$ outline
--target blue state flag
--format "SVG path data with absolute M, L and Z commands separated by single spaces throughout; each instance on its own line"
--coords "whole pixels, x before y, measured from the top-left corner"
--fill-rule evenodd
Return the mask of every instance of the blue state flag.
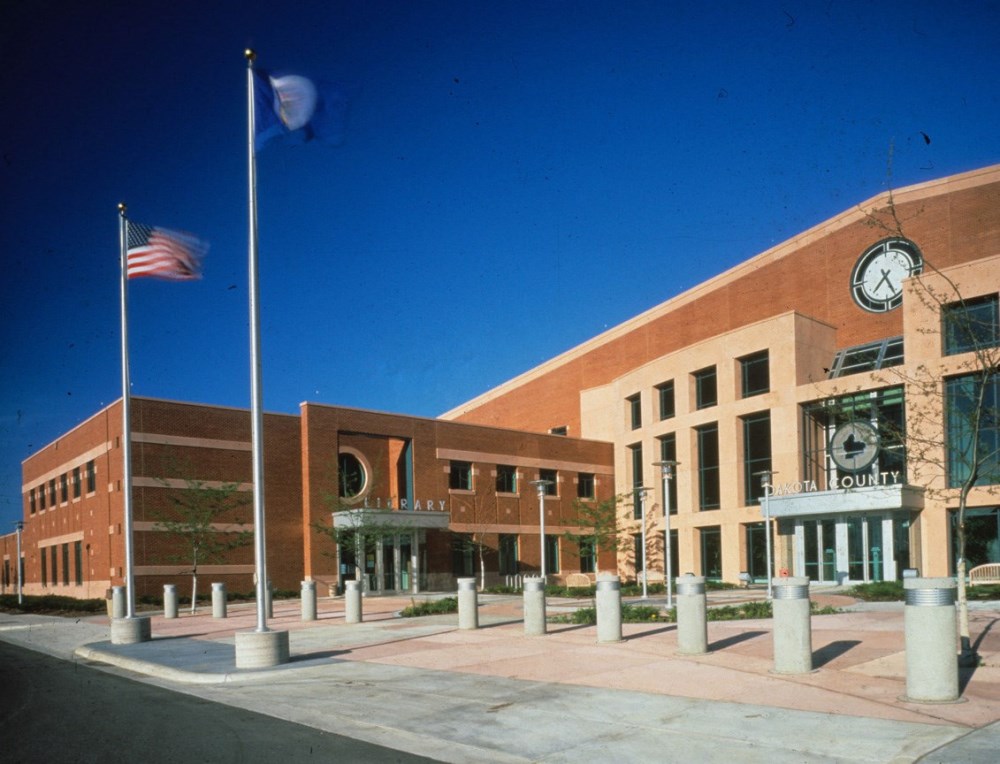
M 255 148 L 259 150 L 275 139 L 290 139 L 298 141 L 318 140 L 338 145 L 344 142 L 350 99 L 347 87 L 325 83 L 318 83 L 299 75 L 274 75 L 259 69 L 254 69 Z

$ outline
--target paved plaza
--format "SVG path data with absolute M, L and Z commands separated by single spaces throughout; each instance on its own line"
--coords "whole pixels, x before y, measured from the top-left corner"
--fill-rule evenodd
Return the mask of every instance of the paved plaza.
M 678 761 L 761 762 L 995 762 L 1000 745 L 1000 602 L 971 604 L 972 635 L 983 665 L 961 672 L 961 702 L 934 704 L 907 703 L 902 603 L 864 604 L 839 594 L 815 590 L 813 601 L 843 608 L 842 613 L 812 617 L 813 673 L 790 675 L 774 674 L 771 620 L 716 621 L 708 623 L 709 653 L 679 657 L 674 623 L 625 624 L 621 643 L 598 644 L 596 627 L 551 623 L 545 636 L 525 637 L 520 596 L 480 595 L 480 629 L 459 630 L 457 614 L 400 620 L 396 615 L 411 598 L 377 597 L 364 599 L 364 623 L 345 624 L 343 598 L 319 598 L 317 621 L 302 622 L 298 600 L 276 601 L 269 628 L 289 631 L 292 661 L 272 669 L 236 670 L 234 633 L 255 628 L 255 606 L 229 604 L 229 618 L 212 619 L 210 606 L 170 621 L 152 612 L 152 642 L 112 646 L 107 617 L 71 618 L 0 614 L 0 639 L 66 658 L 92 664 L 194 695 L 448 762 Z M 762 591 L 710 592 L 709 606 L 762 597 Z M 549 616 L 592 603 L 549 598 Z

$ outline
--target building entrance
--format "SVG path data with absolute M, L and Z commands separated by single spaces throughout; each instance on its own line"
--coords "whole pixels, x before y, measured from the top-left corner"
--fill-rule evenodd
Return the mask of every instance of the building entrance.
M 901 579 L 903 569 L 910 566 L 909 553 L 909 536 L 910 514 L 906 511 L 885 513 L 795 518 L 794 550 L 795 574 L 805 576 L 814 582 L 837 583 L 863 583 Z

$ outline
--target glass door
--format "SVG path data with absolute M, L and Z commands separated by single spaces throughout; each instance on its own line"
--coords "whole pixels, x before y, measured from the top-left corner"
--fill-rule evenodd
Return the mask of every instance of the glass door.
M 400 582 L 401 590 L 408 592 L 411 588 L 412 560 L 412 548 L 410 535 L 400 535 Z
M 846 519 L 847 530 L 849 566 L 848 573 L 850 580 L 867 582 L 884 580 L 885 556 L 882 534 L 882 516 L 856 516 Z

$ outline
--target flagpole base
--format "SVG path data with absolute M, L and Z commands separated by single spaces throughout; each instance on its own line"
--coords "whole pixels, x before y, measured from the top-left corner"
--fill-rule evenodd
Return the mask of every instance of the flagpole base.
M 111 618 L 111 643 L 116 645 L 125 644 L 135 644 L 151 640 L 151 621 L 149 617 Z
M 255 669 L 272 667 L 288 662 L 290 657 L 289 644 L 289 635 L 287 631 L 269 631 L 263 632 L 251 631 L 235 632 L 236 668 L 249 669 Z

